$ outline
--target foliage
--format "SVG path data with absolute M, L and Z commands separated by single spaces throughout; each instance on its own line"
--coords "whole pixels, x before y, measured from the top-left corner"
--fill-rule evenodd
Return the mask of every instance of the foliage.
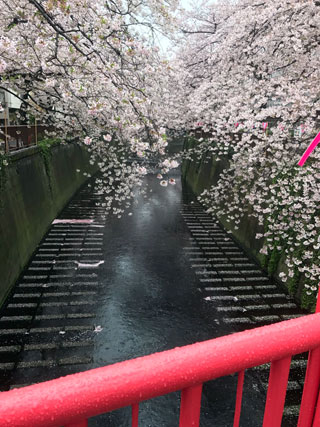
M 49 182 L 49 187 L 52 194 L 52 186 L 51 181 L 52 183 L 51 159 L 52 153 L 51 151 L 53 146 L 58 144 L 62 141 L 58 138 L 44 138 L 39 141 L 37 145 L 39 149 L 43 159 L 46 172 Z
M 320 51 L 317 24 L 320 2 L 305 0 L 288 0 L 256 2 L 252 0 L 224 1 L 215 3 L 203 2 L 186 14 L 178 59 L 184 66 L 185 95 L 188 100 L 189 109 L 184 113 L 184 127 L 194 132 L 200 130 L 204 137 L 193 151 L 198 157 L 209 149 L 216 159 L 228 155 L 231 166 L 221 174 L 218 184 L 204 192 L 200 200 L 208 207 L 208 211 L 219 216 L 227 215 L 238 227 L 243 214 L 253 215 L 261 225 L 267 225 L 264 233 L 256 236 L 265 240 L 262 253 L 268 256 L 269 272 L 274 271 L 280 254 L 285 253 L 288 267 L 288 275 L 282 274 L 283 282 L 288 281 L 292 292 L 299 276 L 303 274 L 307 284 L 303 299 L 314 300 L 320 274 L 320 260 L 315 255 L 320 248 L 319 191 L 320 178 L 319 169 L 320 152 L 318 148 L 302 169 L 297 164 L 302 154 L 319 130 L 320 97 L 318 60 Z M 190 149 L 184 156 L 191 159 Z M 268 129 L 263 129 L 263 123 L 268 123 Z
M 140 187 L 150 159 L 155 159 L 161 171 L 159 178 L 162 186 L 175 181 L 162 178 L 178 165 L 177 159 L 166 157 L 167 133 L 184 129 L 196 136 L 197 143 L 182 155 L 187 159 L 203 159 L 205 155 L 228 156 L 229 166 L 221 175 L 218 184 L 204 193 L 201 200 L 217 216 L 227 215 L 237 228 L 243 215 L 247 213 L 256 217 L 261 225 L 267 224 L 264 233 L 256 238 L 264 238 L 266 243 L 261 252 L 272 261 L 270 269 L 275 269 L 276 255 L 284 252 L 287 258 L 288 275 L 283 275 L 284 282 L 301 274 L 309 281 L 305 292 L 314 296 L 320 271 L 319 258 L 315 256 L 320 247 L 319 191 L 320 177 L 319 170 L 320 150 L 315 151 L 306 167 L 297 168 L 298 160 L 319 129 L 320 98 L 319 93 L 319 45 L 318 22 L 320 2 L 315 0 L 266 0 L 259 2 L 252 0 L 228 0 L 195 2 L 194 10 L 177 12 L 177 0 L 116 0 L 109 2 L 98 0 L 57 1 L 53 0 L 11 0 L 10 5 L 4 0 L 0 0 L 0 88 L 15 91 L 22 100 L 23 113 L 28 118 L 53 126 L 62 140 L 69 137 L 78 138 L 88 147 L 93 162 L 97 161 L 103 174 L 97 189 L 104 195 L 103 208 L 120 216 L 131 202 L 134 187 Z M 167 59 L 152 42 L 159 31 L 175 40 L 174 55 Z M 302 248 L 298 258 L 296 248 Z M 301 130 L 299 137 L 293 130 Z
M 47 138 L 42 138 L 42 139 L 38 141 L 37 146 L 42 150 L 48 150 L 53 146 L 58 144 L 61 143 L 61 139 L 56 137 L 54 139 L 53 137 L 51 138 L 45 137 Z
M 36 118 L 38 123 L 49 124 L 61 139 L 77 138 L 88 146 L 93 162 L 98 160 L 102 173 L 98 190 L 105 195 L 104 207 L 120 215 L 123 211 L 123 204 L 127 205 L 133 194 L 133 187 L 141 184 L 142 178 L 147 171 L 146 165 L 140 165 L 152 156 L 161 163 L 165 158 L 165 148 L 167 144 L 164 127 L 170 119 L 167 109 L 171 95 L 168 89 L 176 74 L 165 58 L 161 56 L 157 47 L 152 44 L 152 39 L 158 30 L 168 34 L 173 30 L 175 20 L 172 14 L 176 8 L 176 0 L 144 0 L 137 2 L 129 0 L 107 2 L 103 0 L 80 0 L 76 1 L 12 0 L 9 8 L 6 0 L 0 0 L 1 11 L 0 24 L 0 88 L 15 92 L 22 102 L 21 114 L 30 123 Z

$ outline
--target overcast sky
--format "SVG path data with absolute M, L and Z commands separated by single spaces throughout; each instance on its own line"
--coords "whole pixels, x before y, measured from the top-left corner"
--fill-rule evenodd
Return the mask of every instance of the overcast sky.
M 159 34 L 158 41 L 160 48 L 164 51 L 166 51 L 169 47 L 170 49 L 170 41 L 164 36 L 160 36 Z M 197 0 L 180 0 L 180 4 L 183 8 L 191 10 L 192 8 L 191 4 L 195 5 L 197 4 Z M 211 3 L 213 3 L 217 0 L 211 0 L 210 4 Z
M 181 6 L 182 6 L 187 9 L 189 8 L 191 1 L 192 0 L 180 0 L 180 2 Z
M 165 51 L 170 47 L 170 42 L 164 35 L 163 37 L 159 35 L 158 39 L 158 43 L 159 43 L 161 49 Z M 183 8 L 191 10 L 191 6 L 192 0 L 180 0 L 180 4 Z

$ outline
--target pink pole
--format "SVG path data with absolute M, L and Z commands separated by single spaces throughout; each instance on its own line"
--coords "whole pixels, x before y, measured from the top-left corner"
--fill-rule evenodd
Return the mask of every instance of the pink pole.
M 302 399 L 301 404 L 299 417 L 298 422 L 298 427 L 311 427 L 317 401 L 318 394 L 320 382 L 320 348 L 317 348 L 309 352 L 307 368 L 305 379 Z
M 282 419 L 288 380 L 291 361 L 291 357 L 286 357 L 286 358 L 272 362 L 270 370 L 269 379 L 269 383 L 266 402 L 264 418 L 263 427 L 280 427 Z
M 303 427 L 320 426 L 320 420 L 319 422 L 320 412 L 319 392 L 320 382 L 320 347 L 310 351 L 308 361 L 306 374 L 298 422 L 298 427 Z M 318 134 L 306 150 L 299 162 L 299 166 L 303 166 L 305 162 L 320 141 L 320 131 Z M 320 299 L 319 284 L 318 289 L 318 293 L 315 313 L 320 313 Z
M 313 418 L 314 418 L 316 407 L 319 392 L 320 382 L 320 347 L 310 351 L 309 354 L 306 374 L 305 379 L 302 399 L 301 404 L 299 417 L 298 422 L 298 427 L 311 427 Z M 315 313 L 320 313 L 320 293 L 318 288 L 318 293 L 316 307 Z
M 313 422 L 312 427 L 320 427 L 320 402 L 318 397 L 318 401 L 316 410 Z
M 83 420 L 78 422 L 65 425 L 65 427 L 88 427 L 88 420 Z
M 202 388 L 202 384 L 195 386 L 184 389 L 181 393 L 180 418 L 179 423 L 179 427 L 199 427 L 200 415 L 201 404 Z
M 138 427 L 139 410 L 139 404 L 136 404 L 132 405 L 132 427 Z
M 318 144 L 320 141 L 320 131 L 317 136 L 315 138 L 311 143 L 303 155 L 298 164 L 300 165 L 298 166 L 303 166 L 306 161 L 312 152 Z
M 242 401 L 243 392 L 244 378 L 245 371 L 244 370 L 240 372 L 239 371 L 238 378 L 237 390 L 236 399 L 236 404 L 235 409 L 234 422 L 233 427 L 239 427 L 241 411 Z
M 316 304 L 315 313 L 319 313 L 320 311 L 320 284 L 319 282 L 318 289 L 317 301 Z

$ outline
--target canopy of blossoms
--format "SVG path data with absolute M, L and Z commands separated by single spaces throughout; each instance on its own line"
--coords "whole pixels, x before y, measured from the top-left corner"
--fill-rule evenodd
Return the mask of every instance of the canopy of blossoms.
M 102 172 L 98 190 L 106 195 L 102 206 L 120 215 L 133 194 L 133 188 L 141 184 L 141 179 L 148 171 L 143 161 L 151 156 L 161 163 L 165 158 L 166 136 L 164 127 L 170 117 L 165 106 L 169 105 L 169 82 L 174 80 L 174 71 L 151 42 L 156 32 L 170 33 L 174 27 L 173 13 L 176 7 L 176 0 L 116 0 L 112 1 L 96 0 L 0 0 L 1 13 L 0 20 L 0 88 L 16 94 L 22 101 L 21 114 L 26 121 L 37 120 L 52 126 L 55 136 L 60 136 L 65 140 L 76 139 L 82 141 L 92 154 L 92 162 L 97 161 Z M 170 169 L 171 163 L 167 162 L 165 172 Z
M 297 166 L 300 157 L 319 130 L 319 60 L 320 56 L 318 23 L 320 4 L 319 0 L 226 0 L 196 2 L 193 11 L 178 11 L 178 0 L 0 0 L 0 88 L 15 92 L 22 101 L 21 115 L 28 121 L 35 119 L 52 126 L 54 133 L 66 140 L 75 138 L 83 142 L 92 154 L 92 162 L 97 161 L 102 172 L 98 190 L 104 195 L 103 207 L 120 216 L 132 198 L 134 188 L 140 187 L 151 157 L 157 161 L 161 172 L 158 176 L 161 186 L 175 181 L 164 176 L 179 163 L 166 156 L 166 129 L 184 130 L 189 133 L 200 128 L 205 137 L 197 140 L 194 149 L 183 153 L 184 158 L 199 159 L 209 154 L 218 159 L 228 156 L 229 167 L 221 174 L 218 184 L 204 192 L 201 199 L 211 213 L 229 218 L 237 227 L 243 215 L 248 213 L 256 217 L 265 230 L 257 238 L 264 237 L 266 243 L 262 250 L 266 257 L 278 259 L 284 252 L 289 270 L 282 277 L 293 286 L 301 274 L 307 279 L 303 297 L 306 305 L 312 300 L 319 277 L 320 221 L 319 216 L 320 150 L 316 149 L 303 169 Z M 152 42 L 158 32 L 171 37 L 176 45 L 168 60 Z
M 319 76 L 320 40 L 318 22 L 320 11 L 320 1 L 296 0 L 264 1 L 246 0 L 232 1 L 224 0 L 216 3 L 204 2 L 186 16 L 184 21 L 183 38 L 178 55 L 180 63 L 184 64 L 187 105 L 185 128 L 192 129 L 201 128 L 206 138 L 197 142 L 193 155 L 197 158 L 211 153 L 218 159 L 222 156 L 228 156 L 229 166 L 221 175 L 218 184 L 203 193 L 201 199 L 210 211 L 219 217 L 224 216 L 237 227 L 243 215 L 248 214 L 257 218 L 264 230 L 257 238 L 266 238 L 262 253 L 276 261 L 285 252 L 288 266 L 287 273 L 282 273 L 282 278 L 293 288 L 303 273 L 306 285 L 302 296 L 305 307 L 312 301 L 320 275 L 320 220 L 319 216 L 320 150 L 316 150 L 302 169 L 297 165 L 302 154 L 319 130 L 320 98 Z M 186 156 L 193 157 L 191 151 Z

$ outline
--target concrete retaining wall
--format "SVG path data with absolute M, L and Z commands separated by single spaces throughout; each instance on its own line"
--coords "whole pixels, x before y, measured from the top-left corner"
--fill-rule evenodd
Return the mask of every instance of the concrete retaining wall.
M 9 164 L 5 172 L 5 181 L 0 190 L 0 305 L 4 300 L 25 266 L 53 220 L 72 196 L 87 179 L 82 173 L 77 173 L 76 169 L 86 172 L 95 173 L 96 167 L 89 166 L 89 157 L 85 149 L 74 143 L 64 145 L 56 145 L 51 148 L 49 154 L 44 157 L 41 151 L 36 147 L 23 150 L 11 155 Z
M 262 226 L 259 225 L 257 219 L 245 215 L 236 229 L 235 224 L 227 221 L 225 217 L 220 218 L 220 222 L 224 228 L 231 231 L 234 238 L 247 253 L 260 264 L 261 267 L 272 277 L 280 283 L 279 273 L 283 272 L 287 273 L 287 268 L 285 262 L 285 256 L 280 253 L 275 252 L 268 257 L 259 253 L 264 244 L 264 239 L 257 240 L 255 237 L 257 233 L 261 233 L 264 231 Z M 222 171 L 228 167 L 229 162 L 227 158 L 223 158 L 218 162 L 212 157 L 207 160 L 203 159 L 200 161 L 184 161 L 182 167 L 182 177 L 184 182 L 194 194 L 199 195 L 205 190 L 216 184 Z M 295 279 L 296 283 L 289 284 L 289 290 L 291 294 L 295 296 L 299 302 L 301 298 L 301 291 L 304 283 L 302 276 Z M 193 143 L 191 140 L 185 139 L 185 148 L 191 148 Z

